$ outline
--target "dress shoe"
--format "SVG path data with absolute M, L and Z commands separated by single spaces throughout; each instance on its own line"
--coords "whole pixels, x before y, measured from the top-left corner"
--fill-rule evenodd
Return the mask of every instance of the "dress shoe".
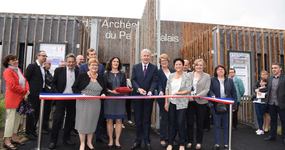
M 86 149 L 87 147 L 87 150 L 95 150 L 94 146 L 92 149 L 87 145 Z
M 56 145 L 55 143 L 49 143 L 51 144 L 47 147 L 50 149 L 53 149 L 57 146 Z
M 145 146 L 145 150 L 151 150 L 151 148 L 150 144 L 146 144 Z
M 133 150 L 137 149 L 141 147 L 141 144 L 134 143 L 133 147 L 130 149 Z
M 70 133 L 71 136 L 77 136 L 78 134 L 76 132 L 72 131 Z
M 187 149 L 190 149 L 192 147 L 192 143 L 188 143 L 186 146 Z
M 50 132 L 45 129 L 43 129 L 42 132 L 42 134 L 50 134 L 48 133 Z
M 205 131 L 203 132 L 209 132 L 211 130 L 207 128 L 203 130 Z
M 26 144 L 19 141 L 13 141 L 11 138 L 10 142 L 11 140 L 11 143 L 19 146 L 25 145 Z
M 63 141 L 63 144 L 66 145 L 74 145 L 75 143 L 73 141 L 69 140 L 65 141 Z
M 33 134 L 27 134 L 29 135 L 25 135 L 25 137 L 31 140 L 37 140 L 37 136 L 36 138 Z
M 219 150 L 219 146 L 217 145 L 215 145 L 213 149 L 214 150 Z
M 224 149 L 226 150 L 230 148 L 228 146 L 224 146 Z
M 99 143 L 108 143 L 109 141 L 102 138 L 96 138 L 96 142 Z
M 10 147 L 13 146 L 12 144 L 8 145 L 5 144 L 5 141 L 3 144 L 3 148 L 7 148 L 9 150 L 17 150 L 17 147 Z
M 274 138 L 270 136 L 269 137 L 264 139 L 266 141 L 276 141 L 276 138 Z
M 199 143 L 197 143 L 195 149 L 198 150 L 202 148 L 202 145 Z

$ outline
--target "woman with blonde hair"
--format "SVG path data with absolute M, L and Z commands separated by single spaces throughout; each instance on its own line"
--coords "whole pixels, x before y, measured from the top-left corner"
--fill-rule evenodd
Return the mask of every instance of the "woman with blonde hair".
M 194 129 L 195 115 L 196 117 L 196 124 L 197 128 L 196 133 L 196 149 L 201 149 L 202 145 L 203 136 L 204 128 L 204 121 L 206 113 L 207 106 L 208 100 L 200 98 L 194 98 L 190 97 L 189 100 L 187 111 L 186 116 L 187 114 L 187 126 L 188 142 L 189 142 L 186 147 L 191 149 L 193 142 L 194 138 Z M 210 79 L 210 75 L 206 73 L 203 71 L 206 67 L 205 63 L 202 59 L 199 59 L 195 60 L 193 65 L 194 71 L 189 73 L 192 83 L 191 91 L 191 95 L 200 96 L 207 96 L 208 93 L 210 89 L 211 80 Z

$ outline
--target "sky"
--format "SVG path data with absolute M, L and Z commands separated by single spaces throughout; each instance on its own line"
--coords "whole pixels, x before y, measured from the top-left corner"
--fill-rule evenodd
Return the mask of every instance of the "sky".
M 230 25 L 244 26 L 285 30 L 285 0 L 160 0 L 161 5 L 160 6 L 161 20 L 165 20 L 189 22 L 193 22 Z M 76 0 L 49 0 L 45 1 L 31 0 L 1 0 L 1 7 L 0 12 L 19 13 L 45 14 L 62 15 L 94 16 L 112 17 L 131 18 L 141 18 L 146 1 L 147 0 Z

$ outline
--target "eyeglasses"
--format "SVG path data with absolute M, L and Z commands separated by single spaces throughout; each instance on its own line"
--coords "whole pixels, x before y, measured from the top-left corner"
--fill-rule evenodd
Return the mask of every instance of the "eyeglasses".
M 217 71 L 224 71 L 224 69 L 217 69 Z
M 45 57 L 49 57 L 46 55 L 40 55 L 38 56 Z
M 94 66 L 98 67 L 98 64 L 90 64 L 90 66 Z
M 162 64 L 164 62 L 168 62 L 168 60 L 161 60 Z

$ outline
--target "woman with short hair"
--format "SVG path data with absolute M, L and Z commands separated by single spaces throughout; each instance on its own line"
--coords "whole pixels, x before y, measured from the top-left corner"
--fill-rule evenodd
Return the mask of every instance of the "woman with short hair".
M 158 71 L 158 91 L 159 95 L 164 95 L 167 81 L 170 75 L 170 74 L 175 72 L 175 70 L 168 67 L 169 62 L 170 60 L 167 54 L 163 54 L 159 56 L 159 62 L 161 66 L 161 67 Z M 167 146 L 165 140 L 166 142 L 166 131 L 168 119 L 168 114 L 164 107 L 165 103 L 165 98 L 160 98 L 156 100 L 159 106 L 160 110 L 161 119 L 160 124 L 160 145 L 164 147 L 166 147 Z
M 208 100 L 201 98 L 194 98 L 190 97 L 189 100 L 187 111 L 186 116 L 187 114 L 187 126 L 188 142 L 189 142 L 186 147 L 187 148 L 191 148 L 194 140 L 194 127 L 195 117 L 196 119 L 196 128 L 197 126 L 196 135 L 196 149 L 200 149 L 202 148 L 202 144 L 204 129 L 204 121 L 206 113 Z M 205 62 L 201 59 L 196 59 L 198 60 L 195 60 L 193 65 L 194 71 L 189 73 L 192 83 L 191 91 L 191 95 L 200 96 L 207 96 L 207 95 L 209 91 L 211 82 L 210 77 L 211 76 L 203 71 L 206 67 L 206 66 Z
M 165 108 L 167 112 L 168 110 L 168 119 L 169 125 L 168 130 L 169 130 L 168 134 L 168 138 L 169 144 L 167 148 L 167 150 L 172 150 L 174 140 L 175 136 L 175 128 L 177 123 L 179 138 L 179 150 L 184 150 L 185 148 L 184 144 L 185 140 L 185 130 L 184 119 L 186 115 L 186 111 L 188 106 L 189 98 L 185 97 L 187 98 L 165 98 Z M 189 95 L 191 88 L 191 83 L 190 75 L 187 73 L 183 71 L 184 61 L 184 60 L 180 58 L 176 58 L 174 61 L 174 67 L 176 71 L 175 73 L 170 74 L 170 75 L 167 81 L 167 85 L 165 91 L 165 95 Z
M 84 150 L 85 148 L 85 138 L 87 134 L 87 144 L 89 148 L 90 149 L 94 149 L 92 142 L 93 135 L 97 127 L 97 125 L 100 113 L 101 105 L 101 100 L 99 99 L 77 99 L 76 102 L 76 108 L 75 127 L 78 131 L 80 140 L 80 150 Z M 101 75 L 97 73 L 99 63 L 97 59 L 93 58 L 88 61 L 88 66 L 89 70 L 88 72 L 80 73 L 77 78 L 72 87 L 73 92 L 75 93 L 94 96 L 105 96 L 106 92 L 106 89 L 104 79 Z
M 9 150 L 13 150 L 18 149 L 13 145 L 24 145 L 24 143 L 20 142 L 17 135 L 18 128 L 20 123 L 21 117 L 17 111 L 17 109 L 19 106 L 21 101 L 26 100 L 30 92 L 29 91 L 29 86 L 28 82 L 22 73 L 22 72 L 18 67 L 18 60 L 16 55 L 12 54 L 9 54 L 4 57 L 3 64 L 5 68 L 7 68 L 4 72 L 4 78 L 6 86 L 5 100 L 6 116 L 6 121 L 4 135 L 4 140 L 3 147 L 9 149 Z
M 215 68 L 213 77 L 211 77 L 211 84 L 209 94 L 209 96 L 216 98 L 216 97 L 223 98 L 232 98 L 234 99 L 233 112 L 237 109 L 237 95 L 234 83 L 232 79 L 231 78 L 227 78 L 227 72 L 224 65 L 217 65 Z M 211 107 L 213 116 L 214 128 L 214 133 L 215 141 L 214 150 L 218 150 L 220 147 L 220 133 L 221 121 L 222 119 L 223 126 L 223 130 L 224 148 L 228 150 L 228 146 L 229 138 L 228 140 L 229 134 L 229 113 L 233 113 L 231 112 L 218 112 L 218 102 L 211 102 L 215 105 Z M 228 107 L 228 105 L 225 106 Z

